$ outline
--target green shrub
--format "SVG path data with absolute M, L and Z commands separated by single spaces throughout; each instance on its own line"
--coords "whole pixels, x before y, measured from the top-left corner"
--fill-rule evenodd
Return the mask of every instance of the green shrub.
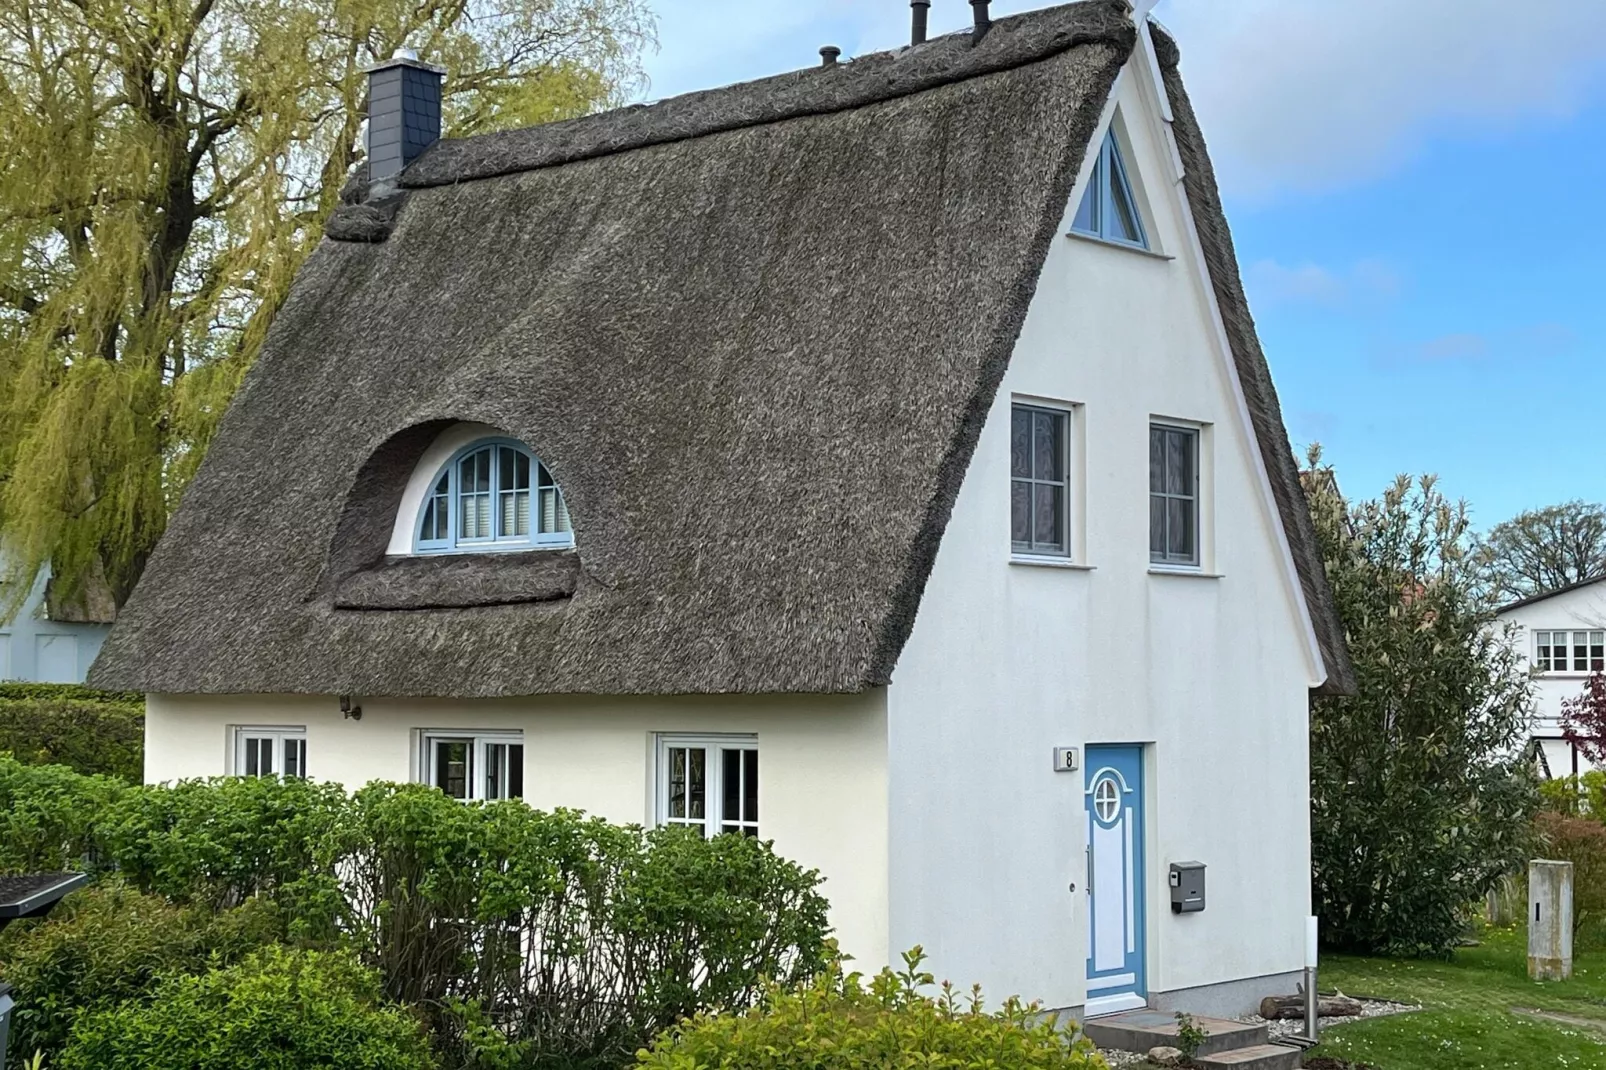
M 918 947 L 905 955 L 905 970 L 896 974 L 886 969 L 863 987 L 857 975 L 843 976 L 839 968 L 826 972 L 807 986 L 791 990 L 777 989 L 761 1006 L 740 1014 L 701 1014 L 662 1034 L 649 1049 L 638 1052 L 637 1065 L 662 1070 L 699 1070 L 706 1067 L 739 1067 L 745 1070 L 898 1070 L 920 1068 L 988 1067 L 997 1070 L 1067 1070 L 1106 1066 L 1085 1037 L 1073 1040 L 1051 1019 L 1044 1021 L 1038 1007 L 1010 998 L 996 1014 L 984 1011 L 978 988 L 961 1000 L 946 981 L 935 1000 L 921 993 L 934 979 L 919 969 L 924 956 Z
M 259 894 L 296 897 L 306 888 L 332 885 L 335 861 L 350 812 L 349 798 L 342 787 L 296 779 L 254 778 L 223 778 L 143 787 L 125 793 L 103 812 L 97 824 L 97 844 L 126 880 L 143 890 L 160 894 L 176 902 L 192 902 L 224 909 Z
M 126 1003 L 114 1009 L 87 1014 L 76 1024 L 58 1064 L 61 1070 L 104 1070 L 108 1068 L 181 1067 L 185 1070 L 424 1070 L 434 1065 L 417 1021 L 401 1009 L 381 1004 L 379 978 L 348 953 L 303 951 L 269 948 L 236 965 L 195 977 L 175 977 L 163 985 L 149 1003 Z
M 133 787 L 55 767 L 29 767 L 0 756 L 0 871 L 88 866 L 176 904 L 226 910 L 257 896 L 271 900 L 288 921 L 285 938 L 303 947 L 351 949 L 379 973 L 387 999 L 420 1007 L 438 1029 L 442 1050 L 459 1059 L 490 1051 L 493 1031 L 508 1048 L 548 1062 L 617 1066 L 660 1030 L 706 1007 L 742 1010 L 758 1001 L 766 978 L 790 985 L 813 977 L 827 962 L 826 901 L 818 894 L 819 875 L 779 858 L 767 844 L 739 837 L 704 839 L 693 831 L 616 826 L 572 812 L 542 813 L 519 802 L 465 805 L 423 785 L 374 784 L 349 797 L 338 787 L 265 778 Z
M 202 971 L 210 964 L 230 964 L 277 938 L 284 924 L 272 904 L 255 900 L 240 909 L 219 914 L 197 908 L 178 908 L 157 897 L 142 895 L 115 881 L 76 892 L 63 901 L 46 921 L 18 924 L 6 932 L 0 951 L 0 974 L 16 989 L 11 1050 L 21 1057 L 42 1049 L 51 1059 L 60 1051 L 74 1022 L 86 1012 L 110 1008 L 122 1002 L 149 996 L 162 974 Z
M 98 842 L 99 823 L 114 804 L 131 790 L 125 783 L 110 777 L 81 775 L 63 766 L 30 766 L 0 752 L 0 873 L 56 871 L 84 868 L 98 869 L 107 864 Z
M 1559 777 L 1541 782 L 1540 791 L 1545 809 L 1558 813 L 1589 817 L 1606 824 L 1606 771 L 1589 771 L 1576 778 L 1571 776 Z
M 1536 830 L 1545 857 L 1573 863 L 1575 950 L 1606 947 L 1606 825 L 1597 820 L 1541 811 L 1536 817 Z
M 826 903 L 817 891 L 819 876 L 777 857 L 768 845 L 738 837 L 703 838 L 685 829 L 644 832 L 561 811 L 543 814 L 517 802 L 464 806 L 427 787 L 371 785 L 356 795 L 360 846 L 348 857 L 350 913 L 340 927 L 372 955 L 391 999 L 422 1005 L 436 1015 L 443 1048 L 455 1057 L 488 1064 L 487 1037 L 537 1064 L 618 1066 L 653 1035 L 684 1017 L 711 1006 L 740 1010 L 758 1000 L 765 977 L 793 983 L 812 977 L 826 962 Z
M 9 752 L 18 760 L 34 765 L 60 764 L 84 774 L 108 774 L 136 784 L 142 780 L 144 718 L 143 707 L 68 699 L 7 698 L 0 695 L 0 752 Z

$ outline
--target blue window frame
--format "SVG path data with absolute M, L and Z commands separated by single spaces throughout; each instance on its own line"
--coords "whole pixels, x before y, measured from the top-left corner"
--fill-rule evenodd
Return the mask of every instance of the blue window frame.
M 1079 207 L 1072 226 L 1073 231 L 1111 242 L 1148 250 L 1149 245 L 1121 152 L 1112 130 L 1106 137 L 1100 149 L 1088 189 Z
M 435 476 L 424 500 L 416 528 L 415 549 L 420 552 L 489 551 L 571 547 L 574 541 L 568 510 L 561 491 L 548 469 L 524 445 L 509 439 L 479 440 L 459 450 Z

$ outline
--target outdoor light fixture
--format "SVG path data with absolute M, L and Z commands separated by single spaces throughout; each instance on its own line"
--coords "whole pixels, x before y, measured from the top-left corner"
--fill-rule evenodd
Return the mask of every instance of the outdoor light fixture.
M 353 706 L 351 696 L 344 695 L 339 698 L 340 711 L 346 719 L 358 721 L 362 719 L 363 711 L 361 706 Z

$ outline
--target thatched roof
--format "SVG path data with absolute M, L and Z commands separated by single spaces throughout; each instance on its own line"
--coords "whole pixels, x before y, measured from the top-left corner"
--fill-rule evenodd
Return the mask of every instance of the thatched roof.
M 978 46 L 961 34 L 909 49 L 551 126 L 437 144 L 402 175 L 403 199 L 344 208 L 298 280 L 183 504 L 95 667 L 96 684 L 161 692 L 495 696 L 552 693 L 851 692 L 888 683 L 908 634 L 941 536 L 1105 100 L 1136 39 L 1126 3 L 1098 0 L 1000 20 Z M 564 487 L 577 534 L 575 553 L 386 560 L 386 546 L 407 477 L 429 442 L 455 420 L 488 423 L 530 444 Z M 1292 466 L 1280 421 L 1261 445 Z

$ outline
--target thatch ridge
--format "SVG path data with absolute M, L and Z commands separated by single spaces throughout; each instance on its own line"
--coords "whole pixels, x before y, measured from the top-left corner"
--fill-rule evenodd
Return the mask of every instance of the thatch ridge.
M 1173 129 L 1185 171 L 1185 188 L 1253 426 L 1328 676 L 1318 691 L 1324 694 L 1353 694 L 1358 686 L 1309 508 L 1287 434 L 1275 385 L 1250 311 L 1230 230 L 1201 128 L 1180 74 L 1180 53 L 1173 38 L 1157 26 L 1150 25 L 1174 118 Z
M 854 109 L 1030 64 L 1082 45 L 1102 43 L 1129 54 L 1136 38 L 1128 0 L 1086 0 L 1076 3 L 996 20 L 981 41 L 974 44 L 969 30 L 940 37 L 918 46 L 875 53 L 828 67 L 816 67 L 570 120 L 436 143 L 406 169 L 399 182 L 403 187 L 422 188 L 554 166 L 748 127 Z

